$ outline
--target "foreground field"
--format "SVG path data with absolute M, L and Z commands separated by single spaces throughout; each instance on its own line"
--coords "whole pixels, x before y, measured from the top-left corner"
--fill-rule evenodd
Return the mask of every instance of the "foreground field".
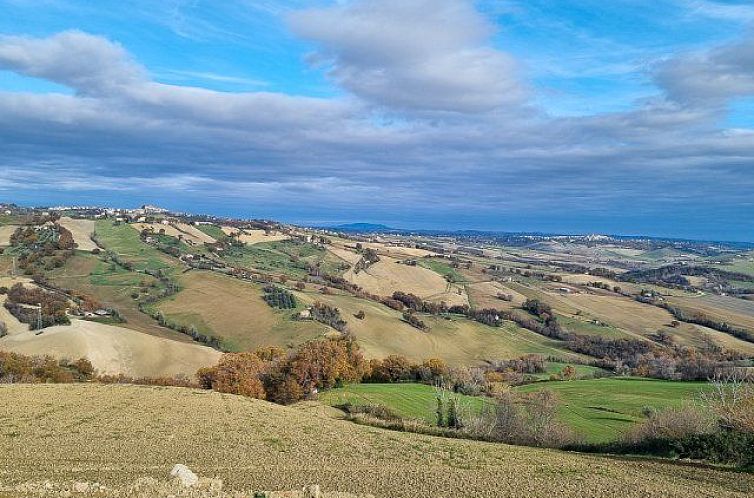
M 318 416 L 314 413 L 234 396 L 186 389 L 87 385 L 0 386 L 0 452 L 4 457 L 0 480 L 4 484 L 38 481 L 89 480 L 110 486 L 132 483 L 136 478 L 149 476 L 163 479 L 174 463 L 184 463 L 203 476 L 221 477 L 229 489 L 296 489 L 314 482 L 329 490 L 403 498 L 536 496 L 561 497 L 745 497 L 754 492 L 754 476 L 694 466 L 601 457 L 391 432 Z

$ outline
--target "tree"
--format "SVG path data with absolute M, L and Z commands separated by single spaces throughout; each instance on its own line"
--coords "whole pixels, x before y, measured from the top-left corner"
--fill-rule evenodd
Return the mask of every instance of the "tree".
M 264 370 L 265 364 L 259 357 L 252 353 L 227 353 L 222 355 L 217 365 L 211 369 L 201 369 L 200 374 L 200 381 L 204 384 L 209 383 L 213 390 L 224 393 L 237 394 L 259 399 L 266 399 L 266 394 L 260 376 Z

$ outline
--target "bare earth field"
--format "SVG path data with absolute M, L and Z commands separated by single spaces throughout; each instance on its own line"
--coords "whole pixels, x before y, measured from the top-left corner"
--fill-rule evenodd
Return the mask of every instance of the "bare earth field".
M 71 232 L 75 242 L 78 246 L 78 249 L 84 251 L 91 251 L 98 247 L 91 238 L 91 236 L 95 230 L 95 220 L 75 219 L 68 217 L 62 217 L 58 223 Z
M 202 476 L 222 478 L 227 490 L 300 489 L 303 485 L 317 483 L 326 490 L 404 498 L 455 497 L 494 498 L 520 496 L 543 497 L 620 497 L 624 498 L 747 497 L 754 493 L 754 475 L 728 472 L 701 466 L 593 456 L 386 431 L 326 417 L 315 411 L 280 406 L 236 396 L 178 388 L 87 385 L 12 385 L 0 387 L 0 453 L 4 456 L 0 482 L 7 490 L 27 481 L 95 481 L 111 487 L 132 483 L 140 477 L 164 478 L 174 463 L 183 463 Z M 15 498 L 24 494 L 3 493 Z
M 0 225 L 0 247 L 7 246 L 10 244 L 10 237 L 15 231 L 18 227 L 17 225 Z
M 216 350 L 193 343 L 184 343 L 156 337 L 120 327 L 82 320 L 72 320 L 72 325 L 48 327 L 39 335 L 20 324 L 26 330 L 9 329 L 9 335 L 0 339 L 0 349 L 12 351 L 28 355 L 43 355 L 47 354 L 60 358 L 77 359 L 83 357 L 88 358 L 100 374 L 116 374 L 121 373 L 135 377 L 148 377 L 174 376 L 180 374 L 192 377 L 198 368 L 215 364 L 220 355 Z
M 391 296 L 395 290 L 415 294 L 423 299 L 437 302 L 444 301 L 449 305 L 458 304 L 468 304 L 468 298 L 464 292 L 458 294 L 456 289 L 463 289 L 455 284 L 449 288 L 448 283 L 443 277 L 431 270 L 418 266 L 411 266 L 399 263 L 399 260 L 386 256 L 381 256 L 381 260 L 367 269 L 358 273 L 349 270 L 343 277 L 355 284 L 360 286 L 368 292 L 382 296 Z

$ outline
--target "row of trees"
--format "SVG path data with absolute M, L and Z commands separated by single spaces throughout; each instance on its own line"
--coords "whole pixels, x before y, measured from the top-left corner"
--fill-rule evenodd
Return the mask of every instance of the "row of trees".
M 268 285 L 263 288 L 264 294 L 263 298 L 268 305 L 274 308 L 287 309 L 296 309 L 297 303 L 295 296 L 290 292 L 280 287 L 273 285 Z
M 0 351 L 0 383 L 44 383 L 48 382 L 65 383 L 86 381 L 93 378 L 94 370 L 90 361 L 84 358 L 72 362 L 64 359 L 58 360 L 50 356 L 28 356 L 11 352 Z
M 37 287 L 25 287 L 20 283 L 16 283 L 9 289 L 0 289 L 7 291 L 7 298 L 4 305 L 20 322 L 29 324 L 30 329 L 33 330 L 59 324 L 71 324 L 67 314 L 68 302 L 66 298 L 55 293 L 46 291 Z M 36 308 L 41 304 L 41 309 Z

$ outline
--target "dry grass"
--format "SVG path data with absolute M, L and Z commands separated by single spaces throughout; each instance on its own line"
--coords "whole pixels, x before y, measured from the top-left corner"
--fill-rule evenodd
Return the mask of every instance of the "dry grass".
M 164 234 L 170 236 L 181 239 L 187 242 L 191 245 L 202 245 L 206 242 L 213 243 L 215 239 L 193 226 L 184 223 L 170 224 L 168 225 L 160 223 L 136 223 L 131 225 L 139 231 L 146 230 L 151 230 L 157 233 L 164 231 Z
M 515 358 L 528 353 L 538 353 L 548 355 L 568 356 L 569 353 L 559 348 L 558 342 L 510 324 L 500 328 L 489 327 L 469 320 L 457 318 L 446 320 L 440 317 L 422 316 L 422 320 L 430 326 L 428 333 L 420 331 L 401 320 L 401 314 L 380 304 L 343 295 L 328 296 L 316 294 L 299 294 L 301 300 L 311 302 L 318 300 L 339 308 L 351 331 L 355 334 L 367 357 L 382 358 L 391 354 L 399 354 L 416 361 L 434 357 L 443 359 L 451 365 L 475 365 L 491 359 Z M 365 311 L 365 317 L 362 321 L 353 316 L 359 311 Z
M 276 232 L 272 232 L 268 235 L 265 230 L 253 230 L 249 229 L 241 230 L 231 227 L 224 226 L 222 229 L 225 234 L 231 236 L 238 236 L 238 239 L 242 242 L 251 245 L 264 242 L 272 242 L 290 239 L 288 235 Z
M 754 330 L 754 302 L 727 296 L 706 295 L 701 297 L 674 297 L 668 298 L 669 303 L 690 310 L 697 310 L 717 320 L 726 322 L 736 326 Z
M 470 283 L 466 285 L 466 289 L 469 294 L 469 298 L 476 308 L 492 308 L 500 310 L 506 310 L 521 306 L 527 298 L 522 294 L 498 282 L 488 281 Z M 510 302 L 504 301 L 497 298 L 498 294 L 512 295 L 514 299 Z
M 97 482 L 73 481 L 53 482 L 49 480 L 28 482 L 11 486 L 0 486 L 0 496 L 4 498 L 29 498 L 36 497 L 55 498 L 86 497 L 109 498 L 149 498 L 162 497 L 185 498 L 249 498 L 259 493 L 266 498 L 311 498 L 312 494 L 304 491 L 264 491 L 256 490 L 224 491 L 222 480 L 203 477 L 199 477 L 197 484 L 192 487 L 183 487 L 178 480 L 163 481 L 153 478 L 141 478 L 129 484 L 109 487 Z M 354 495 L 349 493 L 329 492 L 322 490 L 318 496 L 322 498 L 374 498 L 373 495 Z
M 444 301 L 449 304 L 468 304 L 468 298 L 462 288 L 457 285 L 449 286 L 447 281 L 441 276 L 433 271 L 419 266 L 411 266 L 399 263 L 398 259 L 386 256 L 380 256 L 381 260 L 364 271 L 357 273 L 350 270 L 343 276 L 348 280 L 362 287 L 368 292 L 382 296 L 392 295 L 395 290 L 415 294 L 424 299 L 437 302 Z M 461 289 L 461 295 L 456 291 Z
M 179 282 L 182 290 L 170 299 L 159 304 L 159 308 L 169 318 L 181 324 L 194 325 L 203 333 L 209 333 L 222 339 L 235 348 L 241 350 L 253 349 L 260 346 L 277 345 L 284 347 L 321 336 L 326 327 L 312 322 L 295 322 L 290 320 L 293 310 L 274 310 L 262 298 L 263 293 L 261 286 L 216 273 L 201 271 L 194 271 L 181 275 Z
M 201 476 L 223 479 L 226 492 L 245 489 L 299 489 L 305 484 L 318 483 L 326 490 L 405 498 L 538 496 L 559 497 L 745 497 L 754 492 L 754 476 L 694 466 L 603 457 L 392 432 L 321 417 L 313 413 L 228 395 L 177 388 L 83 385 L 18 385 L 0 387 L 2 429 L 0 433 L 0 453 L 4 458 L 0 480 L 5 487 L 40 480 L 97 482 L 107 487 L 128 486 L 141 477 L 164 478 L 174 463 L 184 463 Z
M 202 231 L 195 226 L 184 223 L 177 223 L 176 228 L 184 234 L 184 237 L 189 237 L 196 241 L 204 243 L 215 243 L 216 241 L 213 237 Z
M 10 243 L 10 238 L 19 226 L 17 225 L 0 225 L 0 247 L 4 246 L 8 246 Z
M 28 355 L 38 355 L 49 354 L 59 358 L 75 359 L 85 357 L 89 359 L 100 374 L 114 374 L 121 373 L 134 377 L 170 377 L 181 374 L 193 377 L 198 368 L 215 364 L 221 353 L 195 343 L 184 343 L 156 337 L 120 327 L 93 322 L 73 319 L 71 325 L 48 327 L 39 336 L 36 331 L 25 330 L 12 333 L 0 339 L 0 349 L 12 351 Z
M 95 230 L 95 220 L 79 219 L 75 219 L 68 217 L 62 217 L 58 223 L 71 232 L 75 242 L 78 246 L 78 250 L 89 251 L 94 250 L 98 246 L 92 241 L 91 236 Z

